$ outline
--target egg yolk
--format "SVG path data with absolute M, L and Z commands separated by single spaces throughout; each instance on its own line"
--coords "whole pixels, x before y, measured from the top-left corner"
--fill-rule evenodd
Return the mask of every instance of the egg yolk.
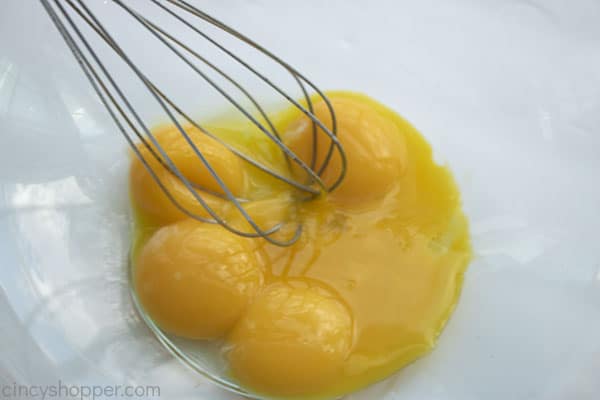
M 358 102 L 351 98 L 343 97 L 334 97 L 330 101 L 335 111 L 337 136 L 345 151 L 346 157 L 346 175 L 340 186 L 330 194 L 330 198 L 346 204 L 353 204 L 382 198 L 398 181 L 403 172 L 406 161 L 406 146 L 399 127 L 393 119 L 387 118 L 380 109 L 371 107 L 368 103 Z M 313 122 L 308 117 L 303 116 L 286 129 L 284 143 L 307 164 L 311 165 L 315 139 L 313 135 Z M 329 186 L 335 183 L 341 172 L 342 162 L 339 152 L 334 150 L 322 175 L 323 182 Z M 331 141 L 322 129 L 317 128 L 315 168 L 318 171 L 325 161 L 330 148 Z M 313 113 L 327 128 L 332 129 L 332 116 L 325 102 L 315 104 Z
M 199 222 L 189 219 L 164 227 L 155 232 L 143 248 L 136 260 L 135 283 L 136 290 L 143 307 L 160 327 L 166 331 L 184 337 L 196 339 L 207 339 L 220 337 L 227 333 L 244 312 L 249 303 L 263 284 L 263 273 L 253 253 L 249 251 L 248 240 L 240 237 L 216 225 Z
M 156 140 L 184 177 L 192 183 L 211 192 L 196 190 L 200 197 L 215 211 L 221 212 L 226 203 L 219 197 L 209 193 L 223 194 L 223 190 L 178 129 L 174 127 L 168 128 L 163 127 L 154 133 Z M 130 169 L 130 181 L 131 195 L 138 209 L 153 222 L 163 224 L 177 221 L 190 217 L 176 206 L 159 185 L 155 183 L 154 178 L 139 159 L 135 158 Z M 210 165 L 220 177 L 234 196 L 243 196 L 246 183 L 245 173 L 240 158 L 214 140 L 193 127 L 187 127 L 186 131 L 194 143 Z M 138 148 L 142 155 L 166 189 L 181 208 L 201 217 L 207 218 L 210 216 L 194 195 L 175 174 L 164 167 L 145 146 L 140 145 Z
M 251 382 L 254 389 L 265 392 L 274 391 L 281 394 L 292 395 L 303 394 L 307 387 L 316 390 L 323 388 L 342 374 L 343 364 L 349 352 L 352 336 L 352 319 L 349 310 L 335 295 L 323 289 L 303 285 L 295 288 L 293 282 L 273 284 L 257 298 L 237 324 L 228 339 L 232 350 L 229 355 L 232 371 L 242 381 Z
M 246 199 L 240 204 L 261 229 L 269 229 L 281 222 L 303 226 L 299 241 L 288 247 L 278 247 L 264 240 L 239 237 L 220 227 L 192 220 L 172 205 L 136 160 L 132 163 L 130 183 L 137 230 L 133 256 L 136 293 L 146 312 L 164 332 L 192 339 L 222 338 L 214 342 L 229 365 L 231 378 L 253 393 L 302 399 L 336 398 L 382 379 L 430 351 L 456 305 L 471 252 L 467 220 L 461 209 L 460 194 L 449 169 L 434 164 L 431 148 L 415 128 L 397 114 L 366 96 L 347 92 L 326 93 L 336 113 L 337 134 L 347 156 L 346 178 L 336 190 L 310 201 L 297 201 L 298 192 L 246 163 L 230 160 L 228 150 L 212 148 L 205 150 L 234 192 Z M 318 128 L 315 160 L 311 156 L 314 146 L 313 123 L 296 108 L 269 116 L 286 144 L 305 162 L 319 170 L 327 158 L 330 142 L 325 133 Z M 249 123 L 224 119 L 211 122 L 249 155 L 285 175 L 302 177 L 304 173 L 294 164 L 290 168 L 273 142 Z M 216 191 L 191 154 L 170 129 L 156 132 L 183 173 L 195 182 Z M 201 193 L 233 227 L 246 231 L 252 229 L 242 214 L 227 201 Z M 196 213 L 202 213 L 201 207 L 170 172 L 163 171 L 164 177 L 176 198 Z M 335 150 L 321 176 L 326 185 L 334 184 L 341 172 L 342 160 Z M 314 98 L 314 113 L 328 128 L 333 125 L 326 103 Z

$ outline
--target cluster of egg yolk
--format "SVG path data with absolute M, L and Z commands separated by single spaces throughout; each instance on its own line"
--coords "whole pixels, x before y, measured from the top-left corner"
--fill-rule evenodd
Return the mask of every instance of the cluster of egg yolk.
M 334 192 L 307 203 L 295 202 L 288 186 L 276 184 L 214 140 L 191 127 L 186 131 L 233 195 L 253 200 L 243 206 L 263 230 L 290 218 L 303 225 L 303 235 L 293 246 L 281 248 L 259 239 L 244 238 L 216 225 L 193 220 L 184 210 L 203 217 L 208 214 L 181 180 L 153 159 L 148 148 L 139 147 L 156 176 L 152 176 L 139 160 L 134 160 L 130 172 L 131 195 L 137 217 L 138 241 L 134 255 L 134 283 L 139 301 L 155 323 L 166 333 L 192 339 L 225 339 L 224 349 L 233 377 L 251 390 L 272 395 L 311 398 L 338 396 L 384 377 L 429 351 L 454 307 L 470 256 L 467 223 L 460 209 L 459 193 L 448 170 L 434 164 L 429 147 L 415 129 L 394 113 L 365 96 L 339 92 L 328 95 L 335 112 L 338 136 L 346 154 L 346 177 Z M 329 139 L 322 130 L 317 129 L 317 150 L 313 160 L 314 127 L 309 118 L 291 110 L 274 117 L 286 145 L 307 164 L 322 165 L 329 151 Z M 198 160 L 197 154 L 174 127 L 155 130 L 155 137 L 178 169 L 190 182 L 218 194 L 223 190 Z M 272 144 L 256 132 L 239 141 L 258 159 L 285 165 Z M 200 193 L 210 207 L 240 229 L 248 230 L 247 222 L 222 197 Z M 342 170 L 342 157 L 334 150 L 321 177 L 326 186 L 335 182 Z M 333 125 L 327 103 L 314 102 L 314 113 L 328 128 Z M 173 198 L 169 198 L 155 181 L 157 177 Z M 289 174 L 303 174 L 295 164 Z M 262 192 L 259 199 L 252 197 L 259 187 Z

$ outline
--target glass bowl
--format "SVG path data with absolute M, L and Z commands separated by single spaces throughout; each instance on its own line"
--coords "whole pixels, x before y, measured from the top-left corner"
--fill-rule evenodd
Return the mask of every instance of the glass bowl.
M 407 2 L 315 1 L 296 2 L 238 1 L 202 3 L 205 10 L 246 33 L 296 67 L 324 89 L 346 89 L 363 92 L 390 106 L 413 123 L 433 145 L 438 162 L 449 164 L 461 188 L 465 210 L 470 217 L 475 257 L 468 271 L 460 304 L 432 353 L 385 380 L 351 396 L 347 399 L 568 399 L 597 399 L 600 394 L 600 259 L 596 237 L 600 226 L 600 187 L 597 183 L 600 166 L 600 24 L 600 4 L 594 1 L 546 2 L 508 0 L 492 2 L 469 0 Z M 38 2 L 6 0 L 0 15 L 0 269 L 0 385 L 70 385 L 76 388 L 122 386 L 137 389 L 140 398 L 162 397 L 172 399 L 231 400 L 247 393 L 225 377 L 222 365 L 211 361 L 210 350 L 168 338 L 138 311 L 129 289 L 128 264 L 131 224 L 127 187 L 128 150 L 123 140 Z M 195 110 L 215 110 L 222 106 L 212 97 L 180 88 L 180 94 Z M 157 75 L 173 73 L 167 63 L 148 65 Z M 117 24 L 114 34 L 127 39 L 131 26 Z M 144 41 L 137 50 L 141 58 L 156 51 Z M 97 2 L 112 19 L 109 2 Z M 150 109 L 144 111 L 149 119 L 156 118 Z

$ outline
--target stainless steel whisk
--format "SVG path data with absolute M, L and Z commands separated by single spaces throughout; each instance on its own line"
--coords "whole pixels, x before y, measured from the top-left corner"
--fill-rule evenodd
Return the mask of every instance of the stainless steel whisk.
M 188 216 L 200 221 L 217 224 L 234 233 L 246 237 L 261 237 L 273 244 L 281 246 L 291 245 L 300 237 L 302 227 L 299 223 L 290 238 L 280 239 L 273 237 L 285 224 L 281 222 L 266 230 L 259 227 L 243 207 L 243 200 L 236 198 L 183 128 L 175 116 L 178 115 L 205 134 L 214 139 L 238 157 L 301 192 L 306 192 L 308 199 L 333 190 L 343 181 L 346 170 L 346 158 L 342 147 L 336 135 L 336 121 L 333 107 L 321 90 L 294 68 L 249 38 L 183 0 L 145 0 L 170 17 L 174 23 L 181 24 L 192 34 L 198 35 L 262 81 L 298 109 L 312 121 L 312 155 L 309 164 L 304 162 L 282 142 L 281 136 L 256 98 L 238 81 L 205 57 L 146 17 L 138 10 L 120 0 L 110 0 L 147 30 L 149 34 L 165 46 L 200 78 L 227 100 L 240 113 L 276 144 L 285 157 L 288 169 L 295 163 L 305 174 L 304 180 L 295 179 L 264 165 L 218 137 L 190 117 L 174 101 L 158 88 L 130 58 L 96 16 L 82 0 L 40 0 L 55 25 L 116 125 L 154 180 L 174 205 Z M 155 138 L 84 34 L 79 24 L 86 24 L 108 45 L 142 83 L 192 149 L 198 159 L 199 167 L 204 166 L 222 189 L 220 196 L 234 205 L 251 227 L 253 231 L 244 231 L 237 229 L 216 213 L 201 196 L 208 191 L 188 180 L 177 167 Z M 276 63 L 293 77 L 303 94 L 306 107 L 246 61 L 190 21 L 200 19 L 256 50 Z M 155 160 L 179 179 L 211 217 L 206 218 L 183 207 L 163 183 L 136 143 L 136 138 Z M 242 106 L 240 102 L 206 73 L 203 68 L 211 69 L 235 87 L 252 105 L 264 123 L 260 122 L 253 112 Z M 331 129 L 313 114 L 313 104 L 310 94 L 311 89 L 325 103 L 331 118 Z M 336 150 L 341 160 L 340 173 L 332 184 L 326 185 L 321 178 Z M 319 129 L 328 137 L 326 157 L 317 165 L 318 146 L 323 145 L 317 138 Z

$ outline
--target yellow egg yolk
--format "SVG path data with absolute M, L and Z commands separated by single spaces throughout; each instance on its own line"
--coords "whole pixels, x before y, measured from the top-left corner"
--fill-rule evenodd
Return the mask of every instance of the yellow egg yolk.
M 302 237 L 291 247 L 278 247 L 260 239 L 241 238 L 217 226 L 194 221 L 172 205 L 137 160 L 131 167 L 131 196 L 136 216 L 137 236 L 134 252 L 134 285 L 142 306 L 164 332 L 189 338 L 223 338 L 222 356 L 229 362 L 231 377 L 249 390 L 263 395 L 308 399 L 335 398 L 378 381 L 430 351 L 455 307 L 471 255 L 467 221 L 461 209 L 460 194 L 449 170 L 434 163 L 430 146 L 411 125 L 394 112 L 365 96 L 347 92 L 327 93 L 335 112 L 338 136 L 347 156 L 346 178 L 334 192 L 310 201 L 294 201 L 297 192 L 236 158 L 235 166 L 223 147 L 206 151 L 235 193 L 248 199 L 242 206 L 264 230 L 284 221 L 303 225 Z M 287 164 L 275 145 L 254 127 L 241 121 L 224 119 L 211 122 L 220 132 L 246 153 L 285 174 Z M 313 125 L 299 110 L 292 109 L 270 116 L 286 145 L 308 164 L 312 163 Z M 168 129 L 157 130 L 157 140 L 165 142 L 175 163 L 189 179 L 206 187 L 210 185 L 184 144 Z M 202 193 L 234 227 L 248 231 L 249 225 L 228 202 Z M 169 171 L 162 172 L 178 200 L 201 215 L 201 207 Z M 321 179 L 331 185 L 341 173 L 341 159 L 335 151 Z M 317 129 L 316 169 L 325 161 L 330 141 L 321 129 Z M 333 126 L 326 104 L 315 98 L 314 112 L 327 128 Z M 288 175 L 303 176 L 294 165 Z
M 139 145 L 138 149 L 167 191 L 172 195 L 173 199 L 169 198 L 158 184 L 139 158 L 135 158 L 130 169 L 130 192 L 137 209 L 150 221 L 160 225 L 190 218 L 181 209 L 187 210 L 195 215 L 207 218 L 209 215 L 193 194 L 175 174 L 166 168 L 156 159 L 147 147 Z M 227 204 L 216 194 L 223 194 L 223 190 L 182 134 L 176 127 L 162 127 L 154 132 L 155 139 L 183 176 L 191 183 L 209 191 L 210 192 L 195 190 L 209 206 L 216 211 L 221 211 Z M 246 182 L 246 175 L 240 159 L 215 140 L 207 136 L 194 127 L 186 127 L 186 131 L 194 144 L 199 149 L 206 160 L 235 196 L 244 196 Z M 150 148 L 156 149 L 149 140 Z M 155 154 L 163 158 L 155 149 Z
M 253 253 L 249 251 L 248 241 L 215 225 L 199 222 L 189 219 L 159 229 L 144 246 L 137 258 L 135 274 L 137 293 L 142 303 L 157 324 L 166 331 L 177 335 L 195 339 L 207 339 L 220 337 L 227 333 L 242 315 L 251 300 L 263 284 L 263 273 Z
M 233 372 L 242 381 L 251 382 L 256 389 L 265 392 L 274 391 L 281 394 L 292 395 L 302 395 L 308 386 L 314 390 L 320 390 L 342 375 L 344 362 L 350 349 L 352 338 L 352 320 L 350 312 L 337 296 L 315 286 L 307 286 L 305 281 L 301 281 L 299 287 L 293 281 L 271 285 L 257 298 L 237 324 L 228 339 L 231 347 L 229 358 Z
M 347 171 L 341 185 L 330 194 L 330 199 L 344 203 L 361 204 L 368 200 L 381 199 L 398 181 L 403 173 L 406 161 L 406 148 L 405 139 L 394 120 L 388 118 L 367 102 L 361 102 L 349 97 L 342 96 L 329 99 L 335 112 L 337 131 L 337 136 L 345 151 Z M 314 146 L 316 141 L 315 169 L 319 170 L 323 164 L 330 149 L 331 141 L 321 128 L 317 128 L 317 137 L 313 138 L 313 122 L 307 116 L 303 116 L 288 127 L 284 139 L 285 144 L 307 164 L 311 164 Z M 339 152 L 334 151 L 322 175 L 323 182 L 330 187 L 340 175 L 342 166 L 342 159 Z M 319 102 L 314 107 L 314 114 L 327 128 L 332 129 L 332 116 L 325 102 Z

